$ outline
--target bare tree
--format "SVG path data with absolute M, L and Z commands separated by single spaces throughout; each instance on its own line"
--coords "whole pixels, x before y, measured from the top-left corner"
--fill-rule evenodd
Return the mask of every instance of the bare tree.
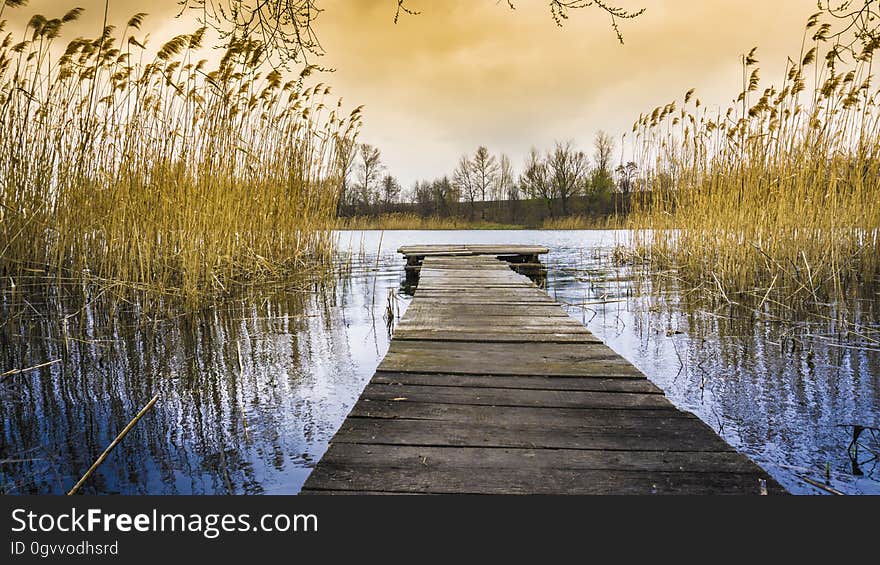
M 429 216 L 433 211 L 434 204 L 431 184 L 427 181 L 416 181 L 416 182 L 413 188 L 413 202 L 417 207 L 420 214 L 424 217 Z
M 638 165 L 633 161 L 629 161 L 626 165 L 620 164 L 615 171 L 618 176 L 618 182 L 617 184 L 619 191 L 625 194 L 633 190 L 638 170 Z
M 615 147 L 615 141 L 611 136 L 602 130 L 600 130 L 595 134 L 594 141 L 594 161 L 597 169 L 610 174 L 612 154 Z
M 380 175 L 384 167 L 381 161 L 381 153 L 379 149 L 369 144 L 363 143 L 359 145 L 359 154 L 360 158 L 359 169 L 359 204 L 363 207 L 367 208 L 376 200 L 376 188 L 379 181 Z
M 474 166 L 467 156 L 463 155 L 460 159 L 458 165 L 453 174 L 452 184 L 459 193 L 469 204 L 469 212 L 472 217 L 475 204 L 479 191 L 474 170 Z
M 426 181 L 416 182 L 414 189 L 414 201 L 423 217 L 427 217 L 431 215 L 436 215 L 447 217 L 453 214 L 455 204 L 459 199 L 458 192 L 450 181 L 448 177 L 444 176 L 431 182 Z
M 398 180 L 389 174 L 384 176 L 381 182 L 381 187 L 383 204 L 387 207 L 397 202 L 401 189 Z
M 817 0 L 817 5 L 822 11 L 811 16 L 808 21 L 807 28 L 819 27 L 812 37 L 817 41 L 830 41 L 834 42 L 835 58 L 839 58 L 843 51 L 848 52 L 851 57 L 867 61 L 880 46 L 880 0 L 843 1 Z M 837 20 L 839 25 L 819 21 L 823 13 Z M 833 60 L 828 61 L 833 65 Z
M 484 146 L 480 146 L 476 151 L 472 162 L 473 176 L 477 191 L 482 201 L 488 200 L 497 181 L 498 166 L 494 156 L 489 153 L 488 149 Z
M 436 180 L 431 184 L 431 188 L 437 213 L 445 217 L 452 214 L 453 206 L 459 199 L 459 194 L 447 176 Z
M 518 192 L 518 188 L 511 163 L 509 157 L 505 154 L 501 154 L 499 161 L 499 168 L 495 192 L 496 194 L 495 198 L 499 200 L 517 200 L 519 197 Z
M 351 198 L 350 191 L 350 179 L 354 166 L 357 146 L 354 139 L 348 138 L 344 138 L 339 141 L 336 147 L 337 151 L 336 155 L 338 168 L 340 176 L 339 189 L 336 212 L 337 216 L 341 216 L 344 206 L 348 205 Z
M 553 207 L 552 209 L 553 196 L 552 185 L 549 180 L 548 169 L 546 164 L 539 154 L 537 149 L 533 147 L 527 157 L 523 173 L 520 180 L 520 185 L 526 194 L 532 198 L 543 199 L 548 207 L 548 211 L 551 217 L 553 216 Z
M 571 197 L 583 191 L 589 168 L 589 161 L 584 153 L 575 149 L 572 142 L 557 142 L 553 150 L 547 157 L 550 181 L 553 196 L 560 200 L 563 215 L 568 214 L 568 203 Z
M 590 189 L 594 195 L 609 195 L 615 190 L 614 181 L 611 169 L 612 154 L 614 150 L 615 144 L 614 139 L 604 131 L 600 130 L 596 134 L 594 138 L 594 156 L 595 168 L 593 171 Z

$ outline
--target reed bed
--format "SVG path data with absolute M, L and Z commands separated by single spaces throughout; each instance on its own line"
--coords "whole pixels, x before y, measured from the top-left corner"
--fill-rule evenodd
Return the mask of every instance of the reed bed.
M 692 88 L 685 94 L 682 108 L 677 100 L 644 115 L 634 125 L 643 171 L 648 171 L 629 222 L 636 229 L 635 246 L 642 257 L 661 269 L 673 266 L 687 286 L 709 288 L 730 302 L 751 295 L 763 304 L 774 300 L 782 304 L 824 304 L 871 293 L 877 286 L 880 263 L 880 120 L 877 88 L 871 79 L 873 55 L 879 45 L 876 38 L 853 42 L 850 50 L 817 15 L 808 20 L 801 53 L 789 61 L 781 87 L 761 85 L 756 49 L 742 57 L 743 90 L 727 111 L 704 107 Z
M 2 12 L 24 2 L 5 0 L 0 10 L 0 270 L 4 286 L 73 282 L 86 289 L 97 285 L 127 299 L 180 299 L 192 304 L 265 282 L 314 277 L 330 260 L 339 173 L 335 147 L 357 135 L 361 110 L 347 112 L 330 98 L 330 88 L 322 83 L 307 85 L 312 66 L 288 80 L 279 71 L 263 68 L 263 45 L 249 40 L 232 40 L 216 65 L 200 57 L 206 29 L 178 36 L 154 51 L 139 38 L 145 14 L 135 14 L 120 32 L 107 25 L 100 36 L 59 45 L 66 25 L 82 16 L 78 8 L 54 18 L 33 15 L 22 39 L 8 32 Z
M 594 229 L 610 230 L 617 229 L 623 224 L 622 219 L 617 216 L 602 216 L 600 217 L 576 215 L 556 218 L 548 218 L 543 221 L 541 229 L 552 230 L 571 230 Z

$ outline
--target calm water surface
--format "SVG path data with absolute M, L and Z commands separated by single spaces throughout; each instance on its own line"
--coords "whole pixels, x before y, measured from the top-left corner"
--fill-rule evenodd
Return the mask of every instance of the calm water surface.
M 604 231 L 398 231 L 394 232 L 339 232 L 341 259 L 349 274 L 327 291 L 245 301 L 175 320 L 153 320 L 119 312 L 66 309 L 50 299 L 22 304 L 7 287 L 0 298 L 0 371 L 59 359 L 48 367 L 3 379 L 0 388 L 0 493 L 62 493 L 69 489 L 132 416 L 157 392 L 161 399 L 96 472 L 82 492 L 97 494 L 155 494 L 296 493 L 386 352 L 390 338 L 385 314 L 390 293 L 399 315 L 410 300 L 402 291 L 404 259 L 395 252 L 399 245 L 417 243 L 529 243 L 549 246 L 547 291 L 610 346 L 637 366 L 680 407 L 697 414 L 737 449 L 748 455 L 795 493 L 823 493 L 802 479 L 806 477 L 847 493 L 880 494 L 880 436 L 867 429 L 851 447 L 853 425 L 880 427 L 880 349 L 870 341 L 863 343 L 825 322 L 820 325 L 800 324 L 797 334 L 783 324 L 735 316 L 725 309 L 690 306 L 680 292 L 655 292 L 634 282 L 627 266 L 613 266 L 608 255 L 627 233 Z M 879 319 L 869 303 L 858 322 L 876 332 Z

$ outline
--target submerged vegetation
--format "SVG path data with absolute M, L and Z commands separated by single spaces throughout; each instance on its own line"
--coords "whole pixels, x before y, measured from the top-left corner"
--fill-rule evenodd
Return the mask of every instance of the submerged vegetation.
M 733 105 L 725 111 L 706 108 L 690 89 L 685 96 L 683 109 L 674 101 L 640 118 L 633 128 L 640 143 L 642 170 L 649 172 L 641 201 L 634 199 L 631 224 L 637 231 L 636 245 L 654 265 L 674 267 L 689 287 L 704 287 L 728 302 L 749 301 L 762 305 L 846 305 L 854 295 L 869 296 L 876 289 L 880 272 L 880 117 L 878 91 L 871 75 L 874 53 L 880 45 L 876 32 L 863 33 L 848 43 L 816 14 L 808 20 L 803 47 L 797 58 L 789 61 L 783 86 L 761 88 L 755 48 L 742 58 L 743 88 Z
M 120 33 L 106 24 L 99 38 L 71 40 L 64 48 L 57 45 L 67 24 L 79 18 L 83 10 L 76 8 L 54 19 L 33 15 L 20 42 L 9 32 L 1 11 L 24 3 L 5 0 L 0 11 L 0 148 L 0 277 L 13 288 L 44 281 L 86 283 L 125 298 L 181 299 L 191 303 L 258 283 L 316 271 L 329 259 L 338 181 L 337 146 L 354 138 L 359 124 L 359 109 L 349 113 L 328 99 L 331 89 L 323 84 L 305 85 L 312 66 L 287 82 L 278 70 L 263 71 L 263 46 L 254 40 L 232 39 L 214 69 L 199 57 L 206 29 L 173 38 L 153 55 L 138 36 L 145 14 L 135 14 Z

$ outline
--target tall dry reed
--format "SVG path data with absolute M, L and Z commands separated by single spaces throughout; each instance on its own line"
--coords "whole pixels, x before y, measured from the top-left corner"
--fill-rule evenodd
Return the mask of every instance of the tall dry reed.
M 643 116 L 634 124 L 644 176 L 642 198 L 634 198 L 635 208 L 630 220 L 637 231 L 636 242 L 652 260 L 662 265 L 674 264 L 689 284 L 710 286 L 727 299 L 748 293 L 762 300 L 805 301 L 816 303 L 843 298 L 877 285 L 880 265 L 880 121 L 878 93 L 871 76 L 877 40 L 856 41 L 850 50 L 816 14 L 808 20 L 803 46 L 797 59 L 790 59 L 781 86 L 761 87 L 756 49 L 742 57 L 743 90 L 727 111 L 704 107 L 691 89 L 684 97 L 683 107 L 674 101 Z
M 262 68 L 262 44 L 248 40 L 232 40 L 215 67 L 199 57 L 206 29 L 175 37 L 152 54 L 138 37 L 145 14 L 134 15 L 120 33 L 108 25 L 98 38 L 71 40 L 65 47 L 57 46 L 66 25 L 80 17 L 83 10 L 73 9 L 55 19 L 33 15 L 22 38 L 3 33 L 0 45 L 0 273 L 4 285 L 23 285 L 35 279 L 97 283 L 124 296 L 178 297 L 192 303 L 263 281 L 311 273 L 329 256 L 338 182 L 336 144 L 357 134 L 359 109 L 349 113 L 328 99 L 331 89 L 323 84 L 306 86 L 311 67 L 287 82 L 279 71 Z M 1 10 L 23 3 L 6 0 Z M 8 26 L 0 12 L 0 33 Z

